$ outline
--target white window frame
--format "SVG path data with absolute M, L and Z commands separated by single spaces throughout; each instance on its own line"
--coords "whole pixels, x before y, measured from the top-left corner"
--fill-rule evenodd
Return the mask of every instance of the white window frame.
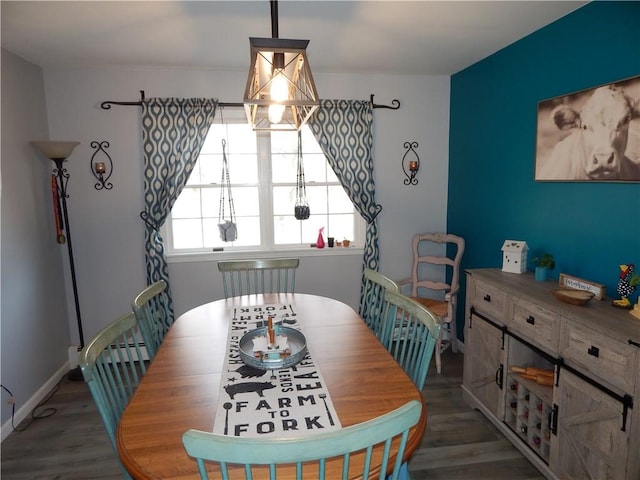
M 215 249 L 182 249 L 176 250 L 173 245 L 172 217 L 170 213 L 165 223 L 161 229 L 161 233 L 165 242 L 166 254 L 170 262 L 183 261 L 197 261 L 230 257 L 241 259 L 255 257 L 258 253 L 262 258 L 277 257 L 290 253 L 297 256 L 340 255 L 361 254 L 364 250 L 364 241 L 366 233 L 366 222 L 354 207 L 354 237 L 349 248 L 339 247 L 319 249 L 306 245 L 295 244 L 289 245 L 274 245 L 273 201 L 272 194 L 273 190 L 270 136 L 268 132 L 257 132 L 258 173 L 258 192 L 260 204 L 260 225 L 262 241 L 260 246 L 235 246 L 225 247 L 221 250 Z M 238 112 L 232 112 L 224 111 L 224 123 L 246 123 L 246 118 Z M 314 183 L 306 182 L 308 186 Z

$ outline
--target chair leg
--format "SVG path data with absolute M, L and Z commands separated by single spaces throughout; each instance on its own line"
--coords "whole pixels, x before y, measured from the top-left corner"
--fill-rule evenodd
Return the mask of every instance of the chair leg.
M 437 374 L 441 374 L 441 343 L 442 345 L 441 334 L 440 337 L 437 339 L 436 344 L 434 350 L 435 355 L 436 365 Z
M 401 467 L 398 476 L 398 480 L 411 480 L 410 475 L 408 469 L 408 463 L 406 462 L 401 465 Z M 389 476 L 387 476 L 386 480 L 390 480 L 391 476 L 390 474 Z
M 452 352 L 456 353 L 458 352 L 457 339 L 457 327 L 456 323 L 455 314 L 454 316 L 449 323 L 450 339 L 451 344 Z

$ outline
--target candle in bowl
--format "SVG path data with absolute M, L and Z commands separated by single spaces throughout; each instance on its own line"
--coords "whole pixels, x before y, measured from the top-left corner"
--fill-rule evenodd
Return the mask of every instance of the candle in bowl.
M 96 173 L 100 174 L 104 174 L 106 171 L 106 167 L 104 162 L 96 162 L 94 165 L 94 169 Z
M 418 162 L 416 161 L 410 161 L 409 164 L 409 170 L 412 172 L 414 172 L 418 170 Z

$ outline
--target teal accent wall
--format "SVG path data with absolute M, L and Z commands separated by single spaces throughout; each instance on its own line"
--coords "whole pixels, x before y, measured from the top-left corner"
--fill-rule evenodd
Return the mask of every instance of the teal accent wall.
M 461 235 L 467 240 L 463 268 L 502 268 L 501 246 L 505 239 L 526 240 L 530 248 L 529 261 L 540 250 L 550 251 L 557 261 L 552 278 L 562 272 L 606 285 L 608 295 L 615 296 L 620 264 L 634 262 L 640 274 L 640 183 L 552 182 L 534 182 L 534 174 L 537 103 L 542 100 L 640 75 L 640 1 L 628 2 L 592 2 L 485 59 L 452 76 L 451 85 L 449 190 L 447 227 L 449 232 Z M 458 336 L 462 338 L 464 300 L 458 311 Z

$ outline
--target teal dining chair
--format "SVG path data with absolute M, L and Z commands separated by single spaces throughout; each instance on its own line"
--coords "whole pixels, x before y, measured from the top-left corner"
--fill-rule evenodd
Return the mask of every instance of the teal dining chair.
M 150 285 L 141 291 L 132 301 L 132 308 L 141 332 L 149 359 L 152 360 L 157 352 L 165 336 L 173 322 L 173 316 L 168 303 L 167 284 L 163 279 Z
M 207 466 L 211 461 L 220 469 L 223 480 L 229 479 L 230 465 L 244 469 L 244 476 L 239 472 L 240 477 L 249 480 L 261 469 L 272 480 L 277 480 L 279 470 L 285 466 L 296 469 L 296 479 L 311 478 L 334 480 L 340 478 L 370 478 L 370 465 L 374 455 L 382 455 L 381 468 L 375 478 L 398 480 L 409 431 L 421 418 L 422 404 L 414 399 L 399 408 L 372 420 L 340 429 L 301 437 L 285 438 L 263 438 L 235 437 L 194 430 L 189 430 L 183 434 L 183 444 L 188 454 L 196 459 L 202 480 L 208 480 Z M 356 472 L 350 461 L 355 453 L 364 455 L 363 469 Z M 390 454 L 392 441 L 394 445 L 395 461 Z M 381 452 L 374 454 L 374 446 L 381 446 Z M 387 469 L 393 471 L 387 477 Z
M 359 309 L 359 314 L 370 329 L 380 338 L 382 325 L 382 308 L 384 301 L 384 295 L 386 290 L 399 292 L 399 287 L 397 283 L 379 272 L 369 269 L 365 269 L 363 273 L 363 278 L 361 298 L 361 303 Z
M 79 360 L 81 371 L 96 405 L 112 446 L 117 456 L 116 437 L 116 431 L 119 419 L 133 394 L 137 388 L 146 371 L 146 366 L 143 360 L 140 345 L 139 331 L 134 313 L 129 312 L 116 320 L 99 332 L 81 351 Z M 122 471 L 125 478 L 131 478 L 122 464 Z
M 440 332 L 441 324 L 439 318 L 428 309 L 416 301 L 398 292 L 386 290 L 383 305 L 383 325 L 380 339 L 382 343 L 409 376 L 419 390 L 423 389 L 429 368 Z
M 218 269 L 221 273 L 223 282 L 224 296 L 226 298 L 243 295 L 271 293 L 295 293 L 296 272 L 301 261 L 297 258 L 280 258 L 276 259 L 236 260 L 218 261 Z

